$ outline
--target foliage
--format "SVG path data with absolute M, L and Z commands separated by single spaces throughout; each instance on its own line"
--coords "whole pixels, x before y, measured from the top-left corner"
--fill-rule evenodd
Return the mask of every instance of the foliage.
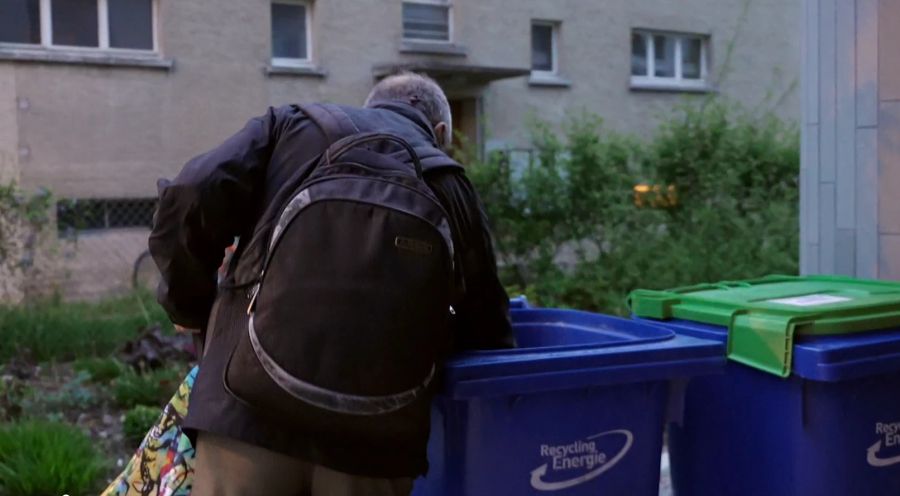
M 96 489 L 104 467 L 103 462 L 92 441 L 78 429 L 61 423 L 41 421 L 26 422 L 0 425 L 0 496 L 39 496 L 65 494 L 89 494 Z
M 147 433 L 159 419 L 162 411 L 160 408 L 141 405 L 137 405 L 126 412 L 124 416 L 123 427 L 125 438 L 130 441 L 141 441 Z
M 50 208 L 53 204 L 53 198 L 49 191 L 43 190 L 31 195 L 27 194 L 14 183 L 0 185 L 0 212 L 2 212 L 2 220 L 0 220 L 0 261 L 5 260 L 10 253 L 9 248 L 15 241 L 12 223 L 21 221 L 31 228 L 39 229 L 48 224 Z
M 137 293 L 99 302 L 64 302 L 57 299 L 46 300 L 27 305 L 0 307 L 0 363 L 14 356 L 25 356 L 36 361 L 55 360 L 61 361 L 82 357 L 109 355 L 128 340 L 137 336 L 139 329 L 153 322 L 166 323 L 167 330 L 172 331 L 164 312 L 147 293 Z
M 51 391 L 45 391 L 38 395 L 34 393 L 28 397 L 24 405 L 27 414 L 31 416 L 43 415 L 47 417 L 58 417 L 87 410 L 101 404 L 105 398 L 102 392 L 91 387 L 89 375 L 85 372 L 79 372 L 75 376 L 63 383 L 59 389 Z
M 25 294 L 21 281 L 38 279 L 41 273 L 51 267 L 52 243 L 48 243 L 43 234 L 50 222 L 50 212 L 54 201 L 52 196 L 46 189 L 30 195 L 13 183 L 0 184 L 0 301 L 18 302 L 23 300 Z
M 138 405 L 161 407 L 168 401 L 175 392 L 184 374 L 183 368 L 172 367 L 148 371 L 140 373 L 130 369 L 112 382 L 113 395 L 117 405 L 123 408 L 131 408 Z
M 538 304 L 625 313 L 624 298 L 634 288 L 665 288 L 716 280 L 749 278 L 769 273 L 796 273 L 798 246 L 798 183 L 799 161 L 798 132 L 769 114 L 757 114 L 718 100 L 707 100 L 700 104 L 681 106 L 661 124 L 653 139 L 645 140 L 605 131 L 599 118 L 584 115 L 571 120 L 560 135 L 543 123 L 535 126 L 533 136 L 535 154 L 529 164 L 517 168 L 504 154 L 495 154 L 471 169 L 471 178 L 481 194 L 493 226 L 503 281 L 516 293 L 525 293 Z M 659 185 L 664 193 L 672 184 L 675 198 L 649 196 L 636 205 L 634 185 Z M 652 208 L 650 204 L 663 205 L 674 198 L 676 203 L 665 208 Z
M 31 390 L 24 381 L 12 375 L 2 375 L 0 378 L 0 422 L 14 420 L 21 416 L 24 412 L 23 404 Z
M 89 357 L 76 360 L 73 364 L 75 370 L 81 372 L 86 373 L 91 382 L 100 383 L 107 383 L 119 377 L 125 370 L 125 365 L 120 361 L 113 357 Z

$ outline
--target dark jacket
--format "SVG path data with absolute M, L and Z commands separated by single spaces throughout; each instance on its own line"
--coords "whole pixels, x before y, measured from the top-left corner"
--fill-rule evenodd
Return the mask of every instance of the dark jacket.
M 295 106 L 283 106 L 249 121 L 245 127 L 218 147 L 189 161 L 175 180 L 159 182 L 159 205 L 150 239 L 150 250 L 164 277 L 157 296 L 175 324 L 206 331 L 206 345 L 184 425 L 192 435 L 199 430 L 227 436 L 345 472 L 376 477 L 414 476 L 426 472 L 427 421 L 422 423 L 413 439 L 395 439 L 390 446 L 360 445 L 352 439 L 334 439 L 315 432 L 305 432 L 302 426 L 275 426 L 261 419 L 254 411 L 225 392 L 222 382 L 225 363 L 241 332 L 246 332 L 248 292 L 255 280 L 264 253 L 265 237 L 254 236 L 264 209 L 279 197 L 279 188 L 300 166 L 311 170 L 317 156 L 339 137 L 332 126 L 319 126 Z M 454 342 L 448 345 L 453 350 L 502 348 L 512 346 L 507 296 L 497 277 L 495 260 L 485 215 L 474 189 L 460 167 L 435 167 L 425 178 L 449 214 L 460 270 L 462 292 L 455 303 L 451 327 Z M 409 105 L 390 103 L 371 109 L 341 107 L 350 119 L 350 127 L 362 132 L 377 131 L 400 135 L 416 148 L 425 164 L 454 163 L 437 149 L 434 135 L 424 115 Z M 237 236 L 241 240 L 222 282 L 217 285 L 217 271 L 225 250 Z

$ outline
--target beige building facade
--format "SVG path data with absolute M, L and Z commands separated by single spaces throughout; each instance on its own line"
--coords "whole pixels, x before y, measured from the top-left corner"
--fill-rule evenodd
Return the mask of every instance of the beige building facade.
M 800 41 L 803 9 L 801 0 L 410 0 L 95 0 L 68 3 L 57 0 L 9 0 L 0 4 L 0 181 L 17 180 L 24 188 L 48 187 L 58 198 L 79 200 L 90 212 L 77 244 L 109 247 L 104 236 L 129 239 L 104 257 L 106 264 L 86 263 L 99 255 L 72 248 L 70 278 L 97 276 L 96 290 L 82 291 L 69 284 L 63 292 L 97 296 L 116 286 L 143 248 L 157 178 L 174 175 L 188 158 L 214 146 L 268 106 L 313 101 L 360 104 L 376 79 L 401 68 L 428 72 L 446 86 L 459 132 L 480 149 L 528 148 L 527 120 L 534 116 L 559 124 L 582 110 L 601 115 L 612 129 L 650 134 L 659 116 L 688 96 L 718 92 L 751 106 L 768 105 L 789 119 L 799 120 Z M 105 266 L 121 268 L 102 276 Z M 72 213 L 61 207 L 63 221 Z

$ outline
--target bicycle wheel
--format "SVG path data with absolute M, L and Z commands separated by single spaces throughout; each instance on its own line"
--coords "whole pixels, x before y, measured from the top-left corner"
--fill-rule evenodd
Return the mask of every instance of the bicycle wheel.
M 161 275 L 148 250 L 144 251 L 135 261 L 133 270 L 132 279 L 133 288 L 137 290 L 146 290 L 155 292 L 158 285 L 161 280 Z

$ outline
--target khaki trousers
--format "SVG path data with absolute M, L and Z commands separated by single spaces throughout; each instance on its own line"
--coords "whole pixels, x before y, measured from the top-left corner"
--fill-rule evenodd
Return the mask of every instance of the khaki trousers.
M 339 472 L 239 441 L 200 431 L 197 442 L 194 483 L 191 496 L 403 496 L 409 496 L 413 485 L 412 478 L 382 479 L 355 476 Z

